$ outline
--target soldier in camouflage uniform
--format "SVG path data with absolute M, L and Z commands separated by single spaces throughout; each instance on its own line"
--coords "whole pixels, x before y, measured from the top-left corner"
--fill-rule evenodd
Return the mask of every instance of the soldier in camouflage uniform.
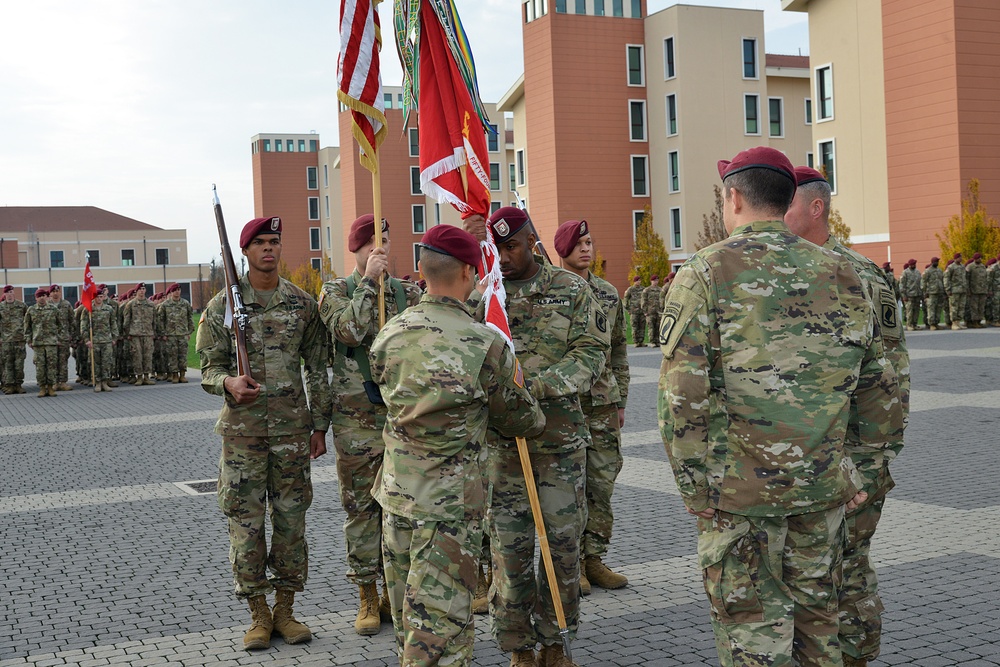
M 885 278 L 892 287 L 897 301 L 902 301 L 902 295 L 899 280 L 895 277 L 893 269 L 890 262 L 887 261 L 882 264 L 882 270 Z
M 154 333 L 152 341 L 152 365 L 153 373 L 151 374 L 156 381 L 162 381 L 167 379 L 166 360 L 165 350 L 166 342 L 166 337 L 160 309 L 164 300 L 164 293 L 158 292 L 147 298 L 154 307 L 154 314 L 153 327 Z
M 570 637 L 575 635 L 579 619 L 580 543 L 586 523 L 585 466 L 590 437 L 579 399 L 602 374 L 610 338 L 609 323 L 586 282 L 567 271 L 552 266 L 531 254 L 537 240 L 522 209 L 503 207 L 494 212 L 489 221 L 500 255 L 499 261 L 507 297 L 506 309 L 515 346 L 533 395 L 540 403 L 548 421 L 542 435 L 527 442 Z M 493 583 L 490 600 L 493 634 L 503 651 L 513 653 L 510 665 L 535 665 L 535 644 L 543 645 L 537 665 L 572 665 L 563 652 L 551 598 L 550 583 L 542 570 L 537 573 L 534 562 L 534 525 L 519 457 L 510 439 L 492 436 L 488 441 L 490 498 L 487 518 L 493 562 Z
M 188 345 L 190 336 L 193 332 L 193 310 L 189 302 L 181 297 L 180 284 L 174 283 L 167 290 L 165 299 L 158 308 L 158 315 L 165 340 L 164 353 L 168 379 L 173 383 L 188 383 L 186 377 Z
M 94 364 L 94 392 L 112 391 L 108 382 L 114 371 L 114 346 L 119 334 L 117 322 L 113 308 L 107 305 L 104 293 L 99 291 L 92 304 L 92 311 L 88 311 L 84 307 L 80 319 L 80 335 L 85 341 L 85 349 L 92 349 Z
M 972 263 L 967 266 L 968 279 L 969 305 L 971 316 L 968 326 L 972 328 L 982 328 L 985 315 L 985 308 L 989 287 L 989 278 L 987 268 L 982 262 L 982 253 L 975 252 Z
M 672 271 L 667 275 L 661 288 L 660 308 L 661 312 L 667 301 L 667 296 L 669 289 L 676 274 Z
M 871 541 L 881 516 L 885 496 L 895 486 L 888 466 L 903 446 L 903 432 L 891 433 L 890 450 L 882 456 L 881 464 L 857 440 L 853 431 L 848 432 L 848 441 L 856 446 L 852 451 L 852 460 L 858 470 L 873 470 L 863 490 L 868 496 L 864 503 L 847 514 L 848 541 L 843 555 L 843 580 L 839 595 L 839 637 L 845 664 L 849 667 L 862 666 L 880 654 L 882 602 L 878 594 L 878 579 L 870 557 Z M 795 197 L 784 219 L 791 231 L 813 243 L 834 251 L 848 260 L 860 278 L 880 331 L 886 358 L 896 373 L 904 427 L 908 417 L 910 378 L 908 351 L 894 293 L 885 276 L 871 260 L 839 243 L 829 232 L 830 186 L 821 173 L 808 167 L 795 168 L 798 185 Z M 885 415 L 893 415 L 892 406 L 887 405 Z M 907 264 L 916 268 L 913 260 Z
M 642 307 L 642 295 L 645 288 L 642 284 L 639 276 L 633 277 L 633 284 L 627 288 L 623 296 L 623 303 L 625 308 L 629 314 L 632 331 L 633 340 L 636 347 L 645 347 L 646 322 Z
M 68 361 L 72 352 L 72 346 L 76 336 L 76 329 L 74 325 L 74 307 L 69 301 L 62 298 L 61 285 L 50 285 L 48 291 L 48 302 L 59 310 L 59 340 L 58 347 L 57 380 L 54 386 L 56 391 L 72 391 L 72 387 L 68 383 Z
M 355 254 L 356 268 L 350 276 L 324 283 L 320 299 L 320 313 L 336 347 L 333 363 L 332 390 L 334 408 L 331 419 L 337 456 L 336 463 L 342 505 L 347 515 L 344 525 L 349 580 L 359 587 L 360 602 L 354 630 L 362 635 L 374 635 L 380 631 L 380 609 L 388 616 L 388 597 L 384 590 L 381 601 L 377 589 L 377 581 L 382 573 L 381 556 L 382 512 L 371 491 L 384 454 L 383 429 L 387 410 L 379 397 L 369 368 L 368 351 L 379 328 L 378 299 L 378 278 L 385 274 L 385 321 L 420 300 L 421 291 L 415 284 L 390 277 L 387 273 L 389 240 L 387 221 L 381 221 L 382 248 L 374 248 L 374 216 L 368 214 L 352 222 L 348 247 Z
M 987 276 L 989 289 L 986 308 L 986 320 L 988 325 L 993 326 L 1000 326 L 1000 270 L 997 258 L 991 258 L 987 263 Z
M 379 332 L 371 347 L 371 369 L 387 405 L 384 460 L 374 493 L 383 510 L 383 553 L 400 665 L 408 667 L 431 665 L 471 665 L 475 637 L 471 606 L 477 576 L 485 504 L 486 430 L 489 425 L 509 438 L 539 434 L 546 420 L 526 387 L 516 359 L 501 334 L 474 320 L 465 303 L 471 293 L 481 252 L 475 237 L 456 227 L 441 225 L 430 228 L 421 240 L 420 270 L 428 284 L 428 293 Z
M 132 372 L 136 378 L 134 382 L 135 386 L 156 384 L 151 377 L 153 370 L 152 362 L 153 346 L 153 340 L 155 332 L 156 307 L 146 298 L 146 288 L 143 283 L 139 283 L 136 288 L 135 297 L 125 306 L 123 316 L 123 329 L 125 337 L 129 340 L 131 348 Z
M 132 372 L 131 353 L 131 343 L 129 338 L 124 332 L 124 313 L 125 309 L 132 298 L 133 290 L 129 290 L 118 297 L 117 302 L 118 305 L 116 310 L 119 320 L 119 328 L 121 339 L 116 353 L 118 373 L 122 381 L 130 384 L 134 383 L 135 378 Z
M 944 274 L 938 266 L 939 262 L 939 257 L 932 257 L 930 267 L 925 269 L 921 277 L 921 290 L 926 300 L 926 320 L 930 330 L 937 330 L 941 324 L 940 316 L 945 292 L 944 285 Z
M 911 259 L 906 263 L 900 282 L 900 290 L 905 307 L 906 319 L 906 329 L 913 332 L 918 328 L 920 300 L 922 296 L 921 285 L 921 274 L 917 268 L 915 259 Z
M 724 186 L 724 222 L 730 238 L 698 251 L 677 273 L 659 333 L 663 360 L 659 390 L 660 429 L 687 512 L 698 516 L 698 553 L 722 666 L 748 665 L 839 667 L 843 664 L 838 636 L 837 597 L 846 527 L 844 516 L 867 498 L 861 489 L 879 470 L 856 469 L 851 456 L 855 449 L 868 451 L 879 461 L 889 433 L 903 428 L 896 376 L 883 355 L 871 305 L 865 300 L 860 280 L 846 258 L 794 236 L 782 221 L 797 186 L 792 166 L 781 152 L 760 146 L 718 163 Z M 845 440 L 849 429 L 855 429 L 859 445 Z
M 613 516 L 611 500 L 616 479 L 622 468 L 621 437 L 630 378 L 624 327 L 623 309 L 617 291 L 612 284 L 594 275 L 589 269 L 593 259 L 593 243 L 588 222 L 571 220 L 562 224 L 556 232 L 554 247 L 563 260 L 563 267 L 587 281 L 607 320 L 611 332 L 610 345 L 601 377 L 590 390 L 581 393 L 580 400 L 591 438 L 587 451 L 586 472 L 586 489 L 588 516 L 581 546 L 583 561 L 581 577 L 581 593 L 588 596 L 591 584 L 608 589 L 623 588 L 628 582 L 627 577 L 614 572 L 603 563 L 612 534 Z
M 24 366 L 26 355 L 24 329 L 24 323 L 27 307 L 24 302 L 16 299 L 14 295 L 14 286 L 6 285 L 3 289 L 2 302 L 0 302 L 0 340 L 2 347 L 0 354 L 3 363 L 2 372 L 2 385 L 4 394 L 18 394 L 25 393 L 23 388 L 24 374 Z
M 78 301 L 73 313 L 73 326 L 74 338 L 73 347 L 73 356 L 75 360 L 76 374 L 76 383 L 88 386 L 91 384 L 90 354 L 90 348 L 86 345 L 89 338 L 85 338 L 81 333 L 80 325 L 82 314 L 86 309 L 82 302 Z
M 256 218 L 245 225 L 239 241 L 249 269 L 238 285 L 249 316 L 246 338 L 249 374 L 237 376 L 236 352 L 232 331 L 225 324 L 225 290 L 211 299 L 202 316 L 196 346 L 201 360 L 203 389 L 225 399 L 215 431 L 223 437 L 217 502 L 229 520 L 230 554 L 237 598 L 248 600 L 253 622 L 243 639 L 246 650 L 268 648 L 273 629 L 289 644 L 311 640 L 311 631 L 293 617 L 294 593 L 303 591 L 308 569 L 305 517 L 312 500 L 310 459 L 324 455 L 331 405 L 326 371 L 327 339 L 314 298 L 277 274 L 281 251 L 280 218 Z M 272 541 L 268 552 L 265 535 L 265 518 L 270 512 Z M 274 610 L 268 608 L 266 596 L 273 589 L 277 590 Z M 308 395 L 303 385 L 303 373 L 308 384 Z
M 662 294 L 658 284 L 659 280 L 657 274 L 650 277 L 650 285 L 643 290 L 642 295 L 642 307 L 649 332 L 649 336 L 650 344 L 655 347 L 657 343 L 657 337 L 659 329 L 659 322 L 662 305 Z
M 961 252 L 956 252 L 953 259 L 949 264 L 944 275 L 944 285 L 950 304 L 951 329 L 956 330 L 967 328 L 965 321 L 965 315 L 968 287 L 968 276 L 961 261 Z
M 37 382 L 40 389 L 38 397 L 55 397 L 59 363 L 58 348 L 64 337 L 62 326 L 62 316 L 58 307 L 48 302 L 48 293 L 47 288 L 41 287 L 36 290 L 35 297 L 36 301 L 34 305 L 28 307 L 24 319 L 23 330 L 25 339 L 33 351 Z

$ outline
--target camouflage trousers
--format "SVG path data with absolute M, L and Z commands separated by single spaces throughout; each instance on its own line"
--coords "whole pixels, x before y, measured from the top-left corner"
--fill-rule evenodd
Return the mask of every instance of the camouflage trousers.
M 36 379 L 39 386 L 51 386 L 58 383 L 58 372 L 59 354 L 57 345 L 37 345 L 33 347 L 34 357 L 34 363 L 36 370 Z
M 926 314 L 925 323 L 929 325 L 938 326 L 941 322 L 942 297 L 938 294 L 931 294 L 926 297 Z
M 966 316 L 967 294 L 963 293 L 953 293 L 949 295 L 950 309 L 950 318 L 953 323 L 963 322 L 966 321 Z
M 630 311 L 629 314 L 630 318 L 634 344 L 639 345 L 643 345 L 646 331 L 646 326 L 645 315 L 640 311 Z
M 306 512 L 312 501 L 309 452 L 309 433 L 269 438 L 224 436 L 218 483 L 218 505 L 229 520 L 230 556 L 236 596 L 241 599 L 266 594 L 275 588 L 301 592 L 307 579 L 308 553 L 305 535 Z M 266 504 L 270 506 L 272 541 L 268 550 L 265 535 Z
M 996 295 L 991 293 L 987 296 L 985 308 L 985 318 L 988 323 L 992 323 L 997 322 L 999 318 L 997 312 L 997 304 Z
M 843 654 L 852 658 L 872 660 L 879 655 L 881 634 L 881 614 L 884 608 L 878 593 L 878 583 L 876 573 L 870 559 L 871 540 L 881 515 L 884 502 L 883 497 L 863 507 L 847 516 L 848 543 L 845 548 L 843 562 L 843 583 L 839 598 L 839 638 Z
M 711 608 L 712 623 L 721 667 L 791 667 L 795 664 L 816 667 L 843 667 L 838 638 L 838 596 L 842 573 L 841 565 L 846 534 L 844 508 L 832 510 L 775 518 L 746 517 L 718 511 L 712 519 L 698 518 L 698 555 Z
M 165 370 L 166 373 L 174 373 L 185 374 L 187 370 L 188 336 L 167 336 L 164 346 Z
M 116 349 L 116 355 L 118 375 L 123 379 L 131 375 L 131 347 L 130 342 L 126 336 L 119 340 L 119 344 Z
M 26 355 L 25 342 L 4 342 L 2 345 L 2 361 L 3 365 L 2 370 L 2 385 L 19 385 L 23 384 L 24 378 L 24 366 Z
M 135 375 L 147 375 L 153 372 L 152 358 L 153 350 L 153 336 L 131 336 L 130 341 L 132 372 Z
M 335 433 L 334 441 L 337 455 L 336 464 L 341 501 L 346 516 L 344 527 L 348 570 L 347 579 L 358 586 L 371 583 L 380 578 L 382 572 L 381 549 L 382 523 L 382 508 L 372 496 L 372 488 L 381 465 L 385 446 L 381 431 L 358 428 L 340 428 Z
M 950 305 L 950 299 L 947 293 L 942 295 L 943 312 L 945 323 L 946 325 L 951 326 L 952 322 Z
M 57 353 L 58 357 L 57 366 L 57 384 L 68 383 L 68 362 L 71 352 L 71 347 L 68 343 L 57 345 L 58 349 Z
M 581 551 L 583 556 L 603 556 L 607 552 L 612 533 L 613 523 L 612 497 L 616 479 L 623 466 L 617 404 L 593 407 L 585 399 L 582 406 L 591 437 L 586 456 L 586 495 L 588 515 L 582 540 Z
M 113 377 L 115 366 L 114 346 L 110 343 L 97 343 L 93 343 L 94 377 L 96 381 L 108 380 Z M 89 373 L 84 379 L 90 379 Z
M 655 347 L 659 345 L 659 337 L 660 313 L 647 313 L 645 316 L 647 325 L 649 332 L 649 337 L 650 345 Z
M 561 643 L 549 582 L 541 562 L 535 567 L 535 527 L 517 449 L 489 447 L 489 486 L 487 520 L 492 556 L 493 581 L 490 592 L 489 607 L 492 633 L 502 650 L 507 652 L 532 648 L 537 644 L 554 645 Z M 575 637 L 579 620 L 580 543 L 586 519 L 585 477 L 586 449 L 582 448 L 571 452 L 556 454 L 531 454 L 531 461 L 542 513 L 570 638 Z
M 985 318 L 985 307 L 987 295 L 985 294 L 970 294 L 968 297 L 970 312 L 971 313 L 970 324 L 978 324 Z
M 915 327 L 918 325 L 920 310 L 920 299 L 917 297 L 907 297 L 905 304 L 905 308 L 906 326 Z
M 472 610 L 472 601 L 479 574 L 478 568 L 483 525 L 478 520 L 451 522 L 414 520 L 384 511 L 382 544 L 386 583 L 391 609 L 400 667 L 426 667 L 434 665 L 471 665 L 475 638 Z
M 91 377 L 91 367 L 90 360 L 91 350 L 87 347 L 86 342 L 82 340 L 78 340 L 74 346 L 73 354 L 75 361 L 76 375 L 80 378 L 89 381 Z

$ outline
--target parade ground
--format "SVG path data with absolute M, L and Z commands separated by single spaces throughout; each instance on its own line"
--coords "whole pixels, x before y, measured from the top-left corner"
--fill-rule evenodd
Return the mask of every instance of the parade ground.
M 296 597 L 296 613 L 315 633 L 310 645 L 288 646 L 275 636 L 270 650 L 248 654 L 241 647 L 250 612 L 232 594 L 226 523 L 213 495 L 221 440 L 211 432 L 222 398 L 205 394 L 194 371 L 187 385 L 123 386 L 108 395 L 79 386 L 54 398 L 37 398 L 30 360 L 25 395 L 0 396 L 0 576 L 0 666 L 103 665 L 397 665 L 390 624 L 375 637 L 360 637 L 353 632 L 358 590 L 344 578 L 344 543 L 333 451 L 313 464 L 314 501 L 308 515 L 310 570 L 306 591 Z M 913 389 L 905 449 L 892 468 L 898 486 L 890 495 L 873 545 L 885 605 L 883 655 L 871 665 L 1000 666 L 1000 329 L 909 333 Z M 580 665 L 692 666 L 717 664 L 707 605 L 695 556 L 695 521 L 683 510 L 657 428 L 655 405 L 660 351 L 630 348 L 632 380 L 623 439 L 624 466 L 615 494 L 615 533 L 606 563 L 629 577 L 629 587 L 614 592 L 597 589 L 583 601 L 579 634 L 572 655 Z M 476 616 L 475 665 L 508 665 L 489 634 L 487 616 Z

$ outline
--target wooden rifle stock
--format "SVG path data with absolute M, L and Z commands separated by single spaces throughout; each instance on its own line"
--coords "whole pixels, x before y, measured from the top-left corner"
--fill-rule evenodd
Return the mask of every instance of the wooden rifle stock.
M 217 194 L 215 184 L 213 187 L 214 211 L 220 239 L 222 260 L 226 283 L 227 302 L 232 316 L 232 327 L 236 342 L 237 364 L 237 375 L 251 375 L 246 340 L 246 332 L 249 317 L 239 289 L 239 280 L 229 242 L 220 201 Z

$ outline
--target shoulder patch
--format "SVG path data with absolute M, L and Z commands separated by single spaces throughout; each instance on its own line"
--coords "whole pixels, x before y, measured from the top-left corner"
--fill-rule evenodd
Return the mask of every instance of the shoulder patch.
M 206 311 L 203 311 L 200 317 L 199 322 L 199 326 L 200 326 L 205 323 L 204 322 L 206 318 Z
M 895 329 L 898 325 L 897 311 L 898 307 L 894 295 L 884 290 L 880 290 L 879 296 L 880 298 L 880 319 L 882 326 L 886 329 Z
M 596 325 L 598 330 L 602 333 L 607 333 L 607 318 L 603 312 L 598 311 L 596 314 Z
M 664 307 L 660 317 L 659 339 L 658 343 L 664 356 L 671 358 L 688 326 L 696 315 L 701 305 L 702 300 L 697 294 L 686 288 L 670 289 L 668 296 L 670 300 Z
M 515 368 L 513 378 L 514 384 L 520 388 L 524 388 L 524 381 L 522 368 L 518 360 L 515 357 Z

